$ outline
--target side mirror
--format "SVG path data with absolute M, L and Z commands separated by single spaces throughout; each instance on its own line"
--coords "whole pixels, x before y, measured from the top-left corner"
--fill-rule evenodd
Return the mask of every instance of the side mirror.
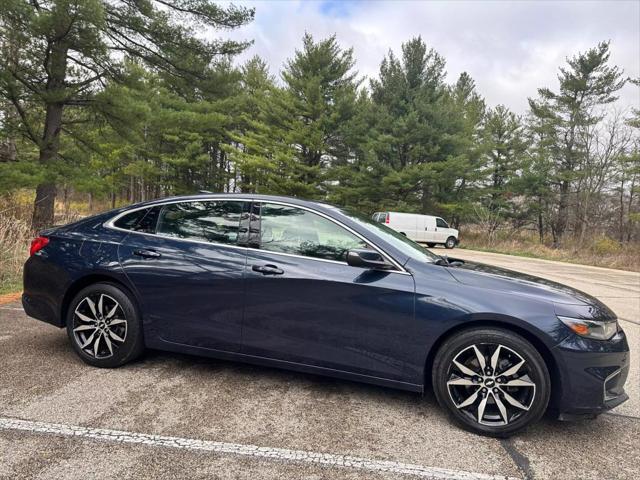
M 384 257 L 378 252 L 374 250 L 364 249 L 352 249 L 347 252 L 347 264 L 351 266 L 370 269 L 385 270 L 392 269 L 393 265 L 384 259 Z

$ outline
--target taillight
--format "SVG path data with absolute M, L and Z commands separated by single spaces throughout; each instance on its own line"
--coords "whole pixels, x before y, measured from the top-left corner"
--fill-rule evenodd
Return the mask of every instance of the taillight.
M 46 237 L 40 236 L 32 240 L 30 248 L 30 256 L 34 255 L 36 253 L 46 246 L 49 242 L 49 239 Z
M 385 223 L 388 224 L 390 223 L 390 214 L 388 213 L 386 213 L 385 219 Z

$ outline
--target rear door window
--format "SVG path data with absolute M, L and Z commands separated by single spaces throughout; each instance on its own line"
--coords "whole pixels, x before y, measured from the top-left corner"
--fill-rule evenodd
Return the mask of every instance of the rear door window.
M 237 245 L 244 202 L 239 201 L 225 201 L 197 201 L 168 204 L 162 208 L 158 220 L 157 231 L 159 235 L 189 240 L 194 240 L 227 245 Z

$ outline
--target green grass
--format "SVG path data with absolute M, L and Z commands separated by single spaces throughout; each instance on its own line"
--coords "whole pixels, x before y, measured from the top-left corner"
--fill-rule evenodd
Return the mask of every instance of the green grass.
M 21 279 L 11 279 L 0 284 L 0 295 L 5 294 L 18 292 L 22 291 L 22 283 Z

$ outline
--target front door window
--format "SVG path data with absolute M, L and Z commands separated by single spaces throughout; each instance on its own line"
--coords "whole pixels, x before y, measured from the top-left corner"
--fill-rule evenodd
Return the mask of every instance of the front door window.
M 328 260 L 341 261 L 346 261 L 347 250 L 359 248 L 367 248 L 367 243 L 352 233 L 330 220 L 307 210 L 290 206 L 268 203 L 263 203 L 261 210 L 260 244 L 262 250 Z

